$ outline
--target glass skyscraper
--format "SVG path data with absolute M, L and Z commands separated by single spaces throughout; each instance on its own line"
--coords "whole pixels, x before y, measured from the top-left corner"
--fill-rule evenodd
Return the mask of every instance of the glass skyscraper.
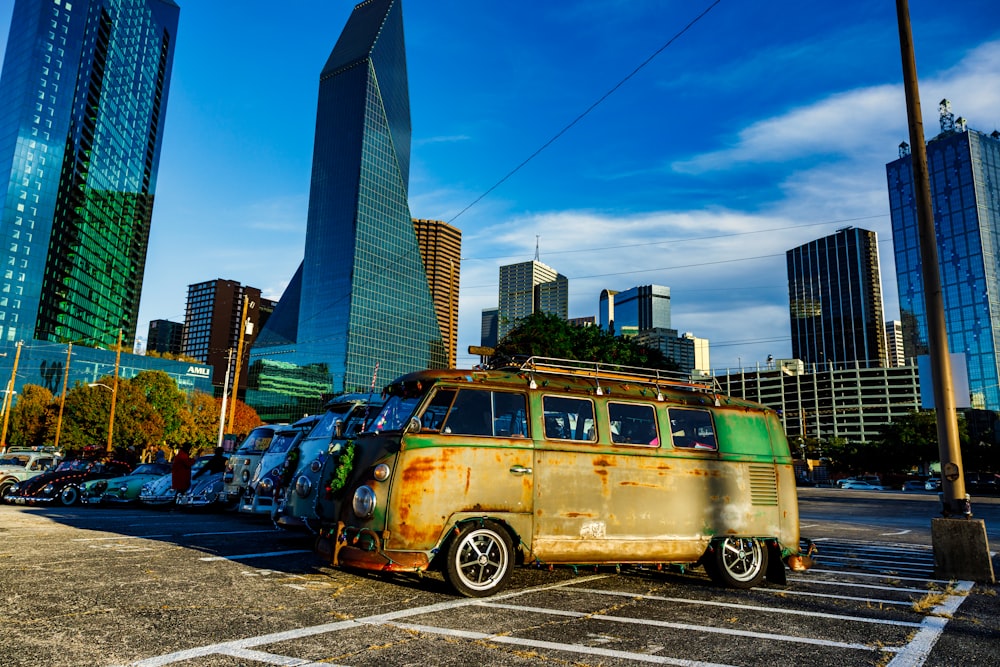
M 179 6 L 168 0 L 16 0 L 0 85 L 0 165 L 6 185 L 0 211 L 0 345 L 19 340 L 78 341 L 114 347 L 120 328 L 126 341 L 134 340 L 179 13 Z
M 505 335 L 515 327 L 518 321 L 537 311 L 552 314 L 564 319 L 568 318 L 568 279 L 550 267 L 537 260 L 502 266 L 499 270 L 498 339 L 502 340 Z
M 941 133 L 927 142 L 927 156 L 948 342 L 950 353 L 965 353 L 972 407 L 1000 411 L 1000 366 L 997 359 L 1000 346 L 1000 280 L 998 260 L 1000 253 L 1000 131 L 989 134 L 967 129 L 963 119 L 954 119 L 948 101 L 941 102 Z M 907 357 L 928 353 L 927 321 L 923 288 L 911 159 L 906 143 L 900 146 L 900 157 L 886 166 L 904 345 Z
M 887 358 L 879 262 L 876 232 L 850 227 L 786 252 L 793 357 L 809 363 L 836 368 L 857 364 L 861 367 L 879 367 L 887 365 Z
M 670 294 L 670 287 L 656 285 L 635 286 L 625 291 L 602 290 L 599 301 L 599 326 L 607 331 L 613 326 L 616 334 L 640 332 L 656 328 L 671 329 Z
M 251 386 L 246 399 L 264 419 L 291 418 L 319 410 L 326 395 L 370 387 L 378 367 L 378 386 L 405 372 L 446 365 L 444 345 L 408 204 L 411 129 L 401 0 L 369 0 L 356 5 L 321 74 L 304 259 L 250 353 Z

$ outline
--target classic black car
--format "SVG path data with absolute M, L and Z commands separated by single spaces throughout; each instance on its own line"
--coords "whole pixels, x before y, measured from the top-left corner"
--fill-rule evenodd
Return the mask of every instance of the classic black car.
M 5 498 L 8 502 L 24 505 L 37 505 L 60 504 L 70 507 L 81 500 L 80 484 L 90 480 L 116 477 L 127 474 L 131 468 L 127 464 L 116 461 L 97 461 L 77 459 L 62 462 L 55 469 L 24 481 L 12 488 Z

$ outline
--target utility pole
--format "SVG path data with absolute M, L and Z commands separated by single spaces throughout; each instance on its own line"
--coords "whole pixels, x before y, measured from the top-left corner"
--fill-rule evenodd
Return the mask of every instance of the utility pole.
M 23 342 L 19 341 L 16 344 L 16 351 L 11 376 L 3 402 L 3 419 L 2 434 L 0 434 L 0 450 L 5 451 L 7 446 L 6 436 L 8 427 L 9 415 L 12 403 L 12 395 L 13 395 L 19 358 Z
M 919 245 L 927 324 L 932 385 L 935 404 L 942 482 L 943 519 L 932 519 L 932 541 L 935 558 L 935 572 L 941 576 L 993 582 L 994 578 L 983 520 L 971 521 L 971 507 L 965 490 L 948 344 L 928 167 L 919 96 L 918 83 L 908 5 L 908 0 L 896 0 L 898 26 L 911 149 L 915 204 L 917 212 Z
M 255 303 L 249 300 L 244 291 L 243 300 L 243 304 L 237 348 L 236 367 L 234 373 L 233 387 L 232 389 L 233 399 L 230 409 L 227 425 L 227 431 L 232 433 L 232 424 L 234 417 L 236 402 L 238 396 L 239 380 L 242 364 L 244 337 L 251 325 L 247 316 L 247 310 L 255 307 Z
M 116 350 L 116 357 L 110 412 L 106 452 L 111 454 L 113 445 L 113 432 L 118 386 L 122 339 L 123 335 L 123 330 L 119 328 Z
M 57 425 L 54 443 L 54 447 L 57 451 L 59 446 L 65 401 L 67 390 L 72 347 L 72 342 L 67 345 L 67 356 L 64 371 L 64 380 L 60 403 Z
M 224 380 L 224 387 L 223 391 L 219 422 L 219 429 L 217 443 L 217 447 L 222 447 L 223 443 L 223 438 L 225 430 L 225 423 L 227 402 L 229 386 L 229 375 L 231 371 L 233 356 L 233 350 L 231 347 L 227 352 L 227 368 Z

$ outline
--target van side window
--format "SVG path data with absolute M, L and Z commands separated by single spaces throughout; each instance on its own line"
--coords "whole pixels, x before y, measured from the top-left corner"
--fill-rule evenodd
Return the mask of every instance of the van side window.
M 446 399 L 445 394 L 453 395 L 454 399 L 445 417 L 442 432 L 447 434 L 480 436 L 527 437 L 526 400 L 523 394 L 508 392 L 495 392 L 477 389 L 463 389 L 458 391 L 438 392 L 425 414 L 431 410 L 439 400 L 443 403 Z
M 714 429 L 711 413 L 706 410 L 679 408 L 669 408 L 668 415 L 670 420 L 672 440 L 675 447 L 702 450 L 717 450 L 718 446 Z
M 594 408 L 591 400 L 556 396 L 543 396 L 544 424 L 544 436 L 548 439 L 559 439 L 594 442 L 597 438 L 594 419 Z
M 454 390 L 442 390 L 436 392 L 421 416 L 421 421 L 422 429 L 436 431 L 440 431 L 447 413 L 450 408 L 456 393 Z
M 612 442 L 618 444 L 635 444 L 659 446 L 659 439 L 657 430 L 655 408 L 651 405 L 626 403 L 608 402 L 608 409 L 611 438 Z

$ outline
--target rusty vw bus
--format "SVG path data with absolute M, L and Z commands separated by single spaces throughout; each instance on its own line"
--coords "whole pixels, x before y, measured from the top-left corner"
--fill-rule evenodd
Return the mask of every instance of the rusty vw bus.
M 515 564 L 620 565 L 701 564 L 717 583 L 746 589 L 767 580 L 784 583 L 786 562 L 793 570 L 809 567 L 809 557 L 800 553 L 796 485 L 789 448 L 776 413 L 758 404 L 718 394 L 713 384 L 679 380 L 657 371 L 534 357 L 518 368 L 491 371 L 431 370 L 404 375 L 385 389 L 385 404 L 368 431 L 350 441 L 338 457 L 327 460 L 321 476 L 321 516 L 337 517 L 322 529 L 318 548 L 338 566 L 376 571 L 417 571 L 439 567 L 458 594 L 479 597 L 500 591 Z

